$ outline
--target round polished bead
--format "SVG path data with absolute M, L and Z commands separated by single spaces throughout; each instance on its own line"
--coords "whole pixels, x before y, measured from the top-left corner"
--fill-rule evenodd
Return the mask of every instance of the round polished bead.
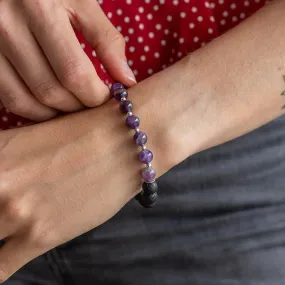
M 122 101 L 120 105 L 120 108 L 121 112 L 127 114 L 127 113 L 132 111 L 133 107 L 133 105 L 131 101 L 127 100 L 123 101 Z
M 120 83 L 114 83 L 111 87 L 111 91 L 112 93 L 116 90 L 125 88 L 124 87 L 124 85 Z
M 139 126 L 140 122 L 139 118 L 137 116 L 133 115 L 129 116 L 128 116 L 126 120 L 126 124 L 129 128 L 134 129 L 135 129 Z
M 156 181 L 152 181 L 154 182 L 148 183 L 144 182 L 142 185 L 143 193 L 145 195 L 149 195 L 154 193 L 158 191 L 158 186 Z
M 153 153 L 149 150 L 148 149 L 141 151 L 139 154 L 139 158 L 140 162 L 145 163 L 143 164 L 147 164 L 150 163 L 153 159 Z
M 141 192 L 136 197 L 136 198 L 141 205 L 146 208 L 151 208 L 156 204 L 158 196 L 158 194 L 159 193 L 155 192 L 149 195 L 145 195 L 145 194 Z
M 146 144 L 147 140 L 147 136 L 144 132 L 138 131 L 140 132 L 136 132 L 133 137 L 135 144 L 137 145 L 144 146 L 142 145 Z
M 126 89 L 122 88 L 121 89 L 117 89 L 112 92 L 113 97 L 118 101 L 120 101 L 123 99 L 121 98 L 126 98 L 128 97 L 128 93 Z
M 141 172 L 142 176 L 143 180 L 148 183 L 153 182 L 156 176 L 156 174 L 155 170 L 151 167 L 146 167 L 144 168 L 143 168 Z
M 152 204 L 155 203 L 158 197 L 158 193 L 156 192 L 153 193 L 149 195 L 147 195 L 143 194 L 145 200 L 148 204 Z

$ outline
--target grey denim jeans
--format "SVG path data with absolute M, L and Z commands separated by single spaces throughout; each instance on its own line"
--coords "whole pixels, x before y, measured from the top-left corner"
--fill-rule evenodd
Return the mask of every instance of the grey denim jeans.
M 159 179 L 161 193 L 159 203 L 154 209 L 146 210 L 140 207 L 135 201 L 131 201 L 113 218 L 103 225 L 67 243 L 62 245 L 27 264 L 3 285 L 154 285 L 285 285 L 285 118 L 284 116 L 252 132 L 225 144 L 199 153 L 189 158 Z

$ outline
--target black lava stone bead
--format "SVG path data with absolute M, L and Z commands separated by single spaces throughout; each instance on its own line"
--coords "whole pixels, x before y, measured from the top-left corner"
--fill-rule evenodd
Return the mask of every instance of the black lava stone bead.
M 154 194 L 148 195 L 144 195 L 143 193 L 139 195 L 139 193 L 136 198 L 141 205 L 146 208 L 151 208 L 156 204 L 158 196 L 158 193 L 156 192 L 152 193 Z
M 143 192 L 145 196 L 152 194 L 158 191 L 158 186 L 156 181 L 150 183 L 144 182 L 142 185 Z

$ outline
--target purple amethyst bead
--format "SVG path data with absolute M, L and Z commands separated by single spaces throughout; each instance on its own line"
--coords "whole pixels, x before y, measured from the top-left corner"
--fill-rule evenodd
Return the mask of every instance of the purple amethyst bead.
M 119 83 L 114 83 L 111 87 L 111 91 L 112 93 L 116 90 L 120 89 L 124 89 L 124 88 L 123 84 Z
M 118 89 L 117 89 L 112 92 L 113 97 L 118 101 L 121 101 L 122 98 L 126 98 L 128 97 L 128 93 L 126 89 L 122 88 Z
M 133 115 L 129 116 L 128 116 L 126 120 L 126 125 L 130 128 L 135 129 L 139 126 L 140 122 L 139 118 L 137 116 Z
M 147 135 L 143 132 L 136 132 L 133 137 L 135 144 L 138 145 L 142 146 L 142 145 L 146 144 L 147 140 Z
M 142 176 L 142 178 L 143 178 L 145 182 L 150 183 L 154 181 L 156 174 L 155 170 L 151 167 L 147 167 L 143 168 L 141 172 Z
M 133 103 L 132 105 L 131 101 L 125 100 L 121 102 L 120 107 L 121 112 L 127 114 L 127 113 L 132 111 L 133 107 Z
M 150 163 L 153 159 L 153 153 L 149 150 L 148 149 L 141 151 L 139 154 L 139 158 L 140 162 L 144 163 L 145 164 Z

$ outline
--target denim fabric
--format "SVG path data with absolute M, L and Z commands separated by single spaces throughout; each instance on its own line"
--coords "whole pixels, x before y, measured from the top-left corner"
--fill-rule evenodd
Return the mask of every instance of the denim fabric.
M 285 285 L 285 116 L 226 144 L 199 153 L 189 158 L 159 179 L 161 192 L 159 203 L 154 209 L 148 210 L 142 208 L 134 201 L 129 202 L 116 216 L 103 225 L 55 249 L 27 264 L 8 281 L 4 285 L 181 285 Z

